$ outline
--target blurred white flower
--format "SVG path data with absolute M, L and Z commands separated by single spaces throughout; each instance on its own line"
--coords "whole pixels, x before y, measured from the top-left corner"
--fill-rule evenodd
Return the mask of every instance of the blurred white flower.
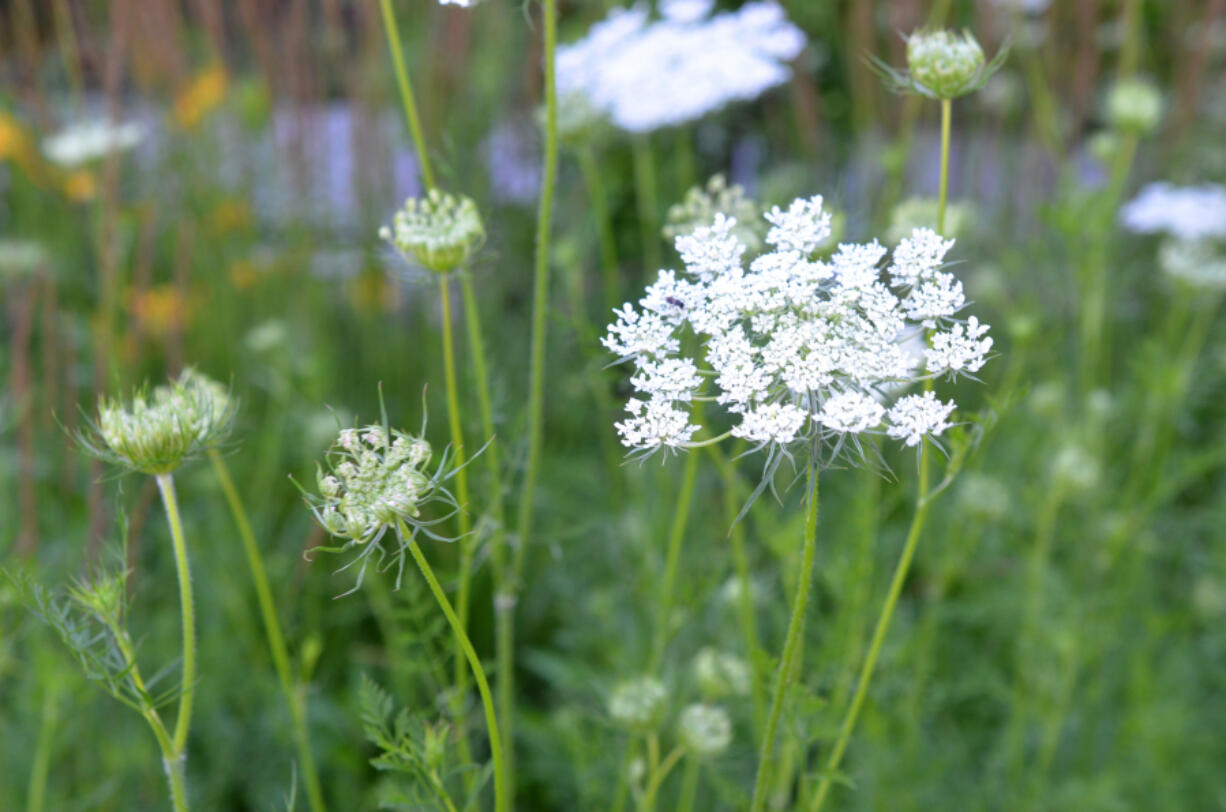
M 1187 240 L 1179 239 L 1167 239 L 1160 245 L 1158 254 L 1159 266 L 1165 273 L 1193 287 L 1209 290 L 1226 290 L 1226 246 L 1204 239 Z
M 785 211 L 777 207 L 764 216 L 772 226 L 766 240 L 770 250 L 745 265 L 734 219 L 717 213 L 710 224 L 675 240 L 689 278 L 665 269 L 636 307 L 623 305 L 603 342 L 610 351 L 636 366 L 631 382 L 638 394 L 628 402 L 629 419 L 615 425 L 625 446 L 645 451 L 689 446 L 698 427 L 688 420 L 694 399 L 715 401 L 740 418 L 729 433 L 773 450 L 801 441 L 841 448 L 845 439 L 884 434 L 912 446 L 947 429 L 955 403 L 937 400 L 932 392 L 907 396 L 888 406 L 897 391 L 926 377 L 977 373 L 993 346 L 986 327 L 973 316 L 963 321 L 957 315 L 966 304 L 960 281 L 941 268 L 953 243 L 926 229 L 917 229 L 897 246 L 882 278 L 882 263 L 889 250 L 878 243 L 841 245 L 828 260 L 812 258 L 830 234 L 830 218 L 820 197 L 794 201 Z
M 781 7 L 772 0 L 754 0 L 737 11 L 708 16 L 714 4 L 709 0 L 670 0 L 661 4 L 662 20 L 650 21 L 646 5 L 614 9 L 606 19 L 592 27 L 585 38 L 557 50 L 557 81 L 559 93 L 583 93 L 619 127 L 630 132 L 646 132 L 695 120 L 734 101 L 751 100 L 791 77 L 786 63 L 798 56 L 806 45 L 802 31 L 788 21 Z
M 60 166 L 71 168 L 102 158 L 112 152 L 130 149 L 142 141 L 145 136 L 145 129 L 141 124 L 134 122 L 117 123 L 107 120 L 101 119 L 74 124 L 43 140 L 42 149 L 47 159 Z
M 1207 238 L 1226 238 L 1226 187 L 1208 183 L 1195 186 L 1177 186 L 1163 181 L 1147 184 L 1134 199 L 1121 208 L 1119 218 L 1126 229 L 1139 233 L 1167 233 L 1182 240 L 1197 240 Z

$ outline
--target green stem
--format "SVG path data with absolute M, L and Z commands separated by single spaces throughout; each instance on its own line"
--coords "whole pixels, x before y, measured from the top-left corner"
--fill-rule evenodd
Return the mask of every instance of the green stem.
M 53 739 L 58 716 L 57 693 L 52 687 L 47 686 L 41 713 L 41 722 L 29 778 L 27 798 L 27 812 L 43 812 Z
M 758 812 L 763 809 L 769 784 L 769 774 L 775 751 L 777 731 L 788 686 L 794 672 L 794 660 L 799 646 L 810 589 L 815 558 L 819 476 L 815 461 L 808 463 L 808 498 L 800 566 L 791 615 L 781 658 L 776 673 L 776 681 L 762 743 L 759 763 L 750 810 Z
M 673 750 L 659 765 L 654 765 L 642 798 L 639 805 L 640 812 L 654 812 L 657 796 L 664 781 L 684 754 L 684 750 L 679 747 Z
M 941 99 L 941 152 L 940 179 L 937 218 L 937 231 L 939 235 L 945 236 L 945 228 L 949 170 L 949 157 L 952 101 L 948 99 Z
M 306 788 L 310 808 L 315 812 L 322 812 L 326 807 L 311 747 L 303 699 L 293 680 L 286 643 L 276 610 L 262 557 L 247 514 L 223 457 L 216 449 L 210 449 L 208 455 L 215 474 L 232 514 L 245 552 L 261 613 L 270 653 L 291 714 L 295 742 Z
M 644 262 L 650 275 L 659 269 L 661 261 L 660 244 L 660 230 L 658 212 L 658 191 L 654 159 L 648 134 L 638 134 L 632 140 L 632 149 L 636 198 L 638 210 Z
M 755 729 L 761 729 L 765 712 L 765 700 L 756 665 L 761 647 L 756 626 L 750 569 L 746 551 L 744 526 L 737 519 L 742 491 L 733 465 L 717 446 L 712 446 L 709 450 L 722 481 L 725 519 L 730 528 L 729 535 L 736 575 L 740 588 L 737 605 L 740 626 L 747 660 L 751 665 L 751 686 Z
M 920 454 L 916 510 L 871 640 L 869 650 L 861 670 L 858 685 L 840 729 L 839 736 L 829 757 L 809 812 L 820 810 L 831 788 L 833 777 L 838 769 L 856 723 L 896 606 L 910 567 L 930 507 L 928 451 L 927 442 L 922 442 Z
M 542 446 L 545 372 L 545 349 L 548 300 L 551 222 L 558 161 L 557 104 L 555 73 L 555 56 L 557 36 L 557 0 L 542 0 L 545 109 L 545 141 L 542 188 L 539 204 L 534 265 L 528 418 L 528 445 L 525 474 L 522 484 L 517 522 L 517 543 L 514 549 L 511 577 L 504 585 L 504 609 L 503 649 L 508 657 L 507 669 L 500 673 L 500 681 L 505 681 L 507 696 L 513 696 L 513 646 L 514 642 L 513 601 L 520 584 L 528 541 L 531 534 L 536 485 L 539 474 Z M 513 739 L 514 715 L 504 718 L 508 755 L 508 773 L 505 778 L 509 787 L 513 778 L 510 772 L 514 760 Z
M 177 812 L 188 812 L 184 757 L 183 753 L 176 755 L 163 754 L 163 763 L 170 788 L 173 809 Z
M 697 474 L 699 454 L 691 453 L 687 455 L 675 508 L 667 548 L 665 569 L 660 589 L 656 630 L 649 673 L 654 673 L 658 668 L 669 640 L 671 627 L 670 616 L 681 549 L 685 536 Z
M 460 508 L 457 514 L 459 557 L 457 612 L 461 628 L 466 631 L 468 627 L 473 549 L 470 513 L 470 493 L 468 485 L 463 433 L 459 409 L 459 398 L 451 309 L 449 275 L 441 275 L 440 280 L 444 367 L 449 427 L 455 467 L 456 495 Z M 454 690 L 452 694 L 452 710 L 457 730 L 465 730 L 463 702 L 467 687 L 467 676 L 460 637 L 456 635 L 454 650 Z M 461 748 L 467 749 L 466 736 L 460 735 Z
M 578 161 L 587 191 L 597 229 L 600 249 L 605 313 L 617 307 L 619 300 L 619 287 L 616 242 L 608 205 L 608 200 L 595 154 L 590 146 L 584 146 L 578 152 Z
M 696 758 L 692 757 L 687 760 L 682 780 L 682 786 L 677 808 L 678 812 L 692 812 L 696 800 L 700 774 L 701 762 Z
M 435 182 L 409 77 L 404 61 L 398 28 L 390 0 L 380 0 L 380 7 L 401 99 L 402 105 L 418 157 L 423 180 L 427 189 L 435 188 Z
M 503 757 L 502 741 L 495 712 L 493 700 L 483 667 L 466 633 L 427 560 L 422 553 L 418 541 L 413 539 L 402 521 L 398 520 L 398 526 L 417 565 L 456 636 L 460 640 L 463 651 L 478 687 L 484 710 L 491 756 L 494 765 L 495 805 L 496 812 L 506 812 L 511 809 L 505 779 L 506 773 Z
M 174 750 L 181 758 L 184 752 L 190 726 L 196 677 L 195 619 L 190 569 L 187 551 L 172 475 L 168 473 L 156 476 L 170 528 L 179 586 L 182 621 L 183 647 L 182 684 L 173 739 Z

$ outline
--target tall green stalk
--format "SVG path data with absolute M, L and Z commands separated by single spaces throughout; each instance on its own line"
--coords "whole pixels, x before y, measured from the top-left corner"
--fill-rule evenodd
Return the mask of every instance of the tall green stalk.
M 867 656 L 861 669 L 857 688 L 841 726 L 838 739 L 827 761 L 826 766 L 809 811 L 816 812 L 821 809 L 832 785 L 832 779 L 838 769 L 856 723 L 896 606 L 930 508 L 928 450 L 926 440 L 921 446 L 919 462 L 919 479 L 917 489 L 916 510 L 871 640 Z
M 651 274 L 660 267 L 661 260 L 660 245 L 660 230 L 658 208 L 658 188 L 654 158 L 648 134 L 639 134 L 632 139 L 632 147 L 635 187 L 644 262 Z
M 945 236 L 946 206 L 947 208 L 949 149 L 950 144 L 952 100 L 944 97 L 941 101 L 941 154 L 940 179 L 937 218 L 937 233 Z
M 788 686 L 795 673 L 794 665 L 800 643 L 815 561 L 819 474 L 814 459 L 808 462 L 807 506 L 801 557 L 791 616 L 786 634 L 784 647 L 776 673 L 775 686 L 763 737 L 757 774 L 750 808 L 752 812 L 762 812 L 770 782 L 770 770 L 774 756 L 778 727 Z
M 398 528 L 403 537 L 408 540 L 408 547 L 418 567 L 457 638 L 461 639 L 461 647 L 476 681 L 484 710 L 491 756 L 494 767 L 495 806 L 496 812 L 508 812 L 510 805 L 509 789 L 506 780 L 507 773 L 504 760 L 502 742 L 493 700 L 484 670 L 467 634 L 421 550 L 417 540 L 413 539 L 402 521 L 398 519 Z
M 54 732 L 58 721 L 58 699 L 57 690 L 54 685 L 46 685 L 41 715 L 41 722 L 28 782 L 27 803 L 27 812 L 43 812 Z
M 667 547 L 665 569 L 660 586 L 658 612 L 649 673 L 653 673 L 659 666 L 664 654 L 670 634 L 670 619 L 681 550 L 686 532 L 697 475 L 699 453 L 691 453 L 687 455 L 675 506 Z
M 557 104 L 555 73 L 555 55 L 557 39 L 557 0 L 542 0 L 545 109 L 545 143 L 542 186 L 538 212 L 534 267 L 528 414 L 528 447 L 525 473 L 521 489 L 516 539 L 509 579 L 503 573 L 501 591 L 504 605 L 497 615 L 503 626 L 497 635 L 500 668 L 499 679 L 507 684 L 500 691 L 508 755 L 508 767 L 514 767 L 513 739 L 514 719 L 513 694 L 514 597 L 519 588 L 528 540 L 531 535 L 535 493 L 539 472 L 542 444 L 544 395 L 546 323 L 549 287 L 549 251 L 554 190 L 558 163 Z M 514 777 L 508 772 L 507 782 Z
M 306 788 L 309 806 L 315 812 L 323 812 L 326 808 L 311 747 L 303 697 L 292 676 L 287 648 L 267 577 L 265 566 L 246 511 L 222 455 L 215 449 L 209 449 L 208 455 L 214 471 L 230 509 L 242 542 L 257 595 L 270 653 L 291 714 L 295 742 Z
M 174 751 L 182 758 L 190 727 L 196 678 L 196 657 L 195 618 L 190 568 L 172 474 L 158 474 L 156 479 L 166 513 L 171 533 L 180 597 L 183 645 L 181 690 L 173 738 Z
M 421 124 L 408 74 L 403 57 L 399 32 L 390 0 L 380 0 L 380 7 L 401 99 L 408 126 L 418 155 L 421 173 L 427 189 L 435 187 L 435 182 L 429 160 Z

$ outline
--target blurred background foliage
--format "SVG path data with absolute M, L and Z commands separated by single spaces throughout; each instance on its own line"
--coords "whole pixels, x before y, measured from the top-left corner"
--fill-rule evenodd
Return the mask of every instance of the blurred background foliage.
M 963 474 L 933 512 L 846 763 L 837 808 L 1226 809 L 1226 497 L 1226 348 L 1216 295 L 1180 293 L 1155 268 L 1156 240 L 1121 233 L 1114 210 L 1144 180 L 1226 181 L 1226 2 L 1063 0 L 1049 4 L 977 0 L 871 2 L 788 0 L 787 12 L 811 40 L 789 84 L 760 99 L 651 136 L 660 211 L 718 171 L 769 204 L 819 192 L 845 213 L 846 240 L 884 235 L 897 202 L 937 191 L 936 105 L 887 94 L 863 60 L 869 52 L 901 65 L 904 33 L 932 20 L 972 30 L 990 55 L 1008 39 L 1014 51 L 990 86 L 955 105 L 951 190 L 969 212 L 955 255 L 978 315 L 995 326 L 999 356 L 959 400 L 983 408 L 989 428 Z M 66 436 L 99 394 L 162 380 L 188 363 L 231 384 L 242 405 L 229 461 L 251 511 L 307 705 L 326 796 L 336 809 L 374 809 L 391 779 L 372 766 L 358 711 L 364 674 L 431 719 L 444 713 L 451 640 L 417 579 L 393 593 L 388 577 L 338 601 L 352 581 L 302 553 L 324 541 L 285 474 L 308 481 L 339 420 L 375 419 L 380 381 L 393 423 L 416 428 L 425 383 L 432 441 L 446 445 L 437 293 L 375 237 L 398 202 L 422 189 L 401 115 L 376 3 L 349 0 L 10 0 L 0 3 L 0 454 L 0 558 L 51 585 L 88 571 L 118 540 L 117 508 L 126 511 L 133 630 L 144 658 L 166 662 L 179 650 L 172 558 L 152 481 L 118 477 L 80 456 Z M 607 809 L 626 745 L 603 711 L 608 688 L 649 663 L 658 583 L 681 461 L 622 465 L 609 406 L 628 392 L 596 338 L 604 317 L 596 226 L 573 152 L 564 151 L 557 191 L 542 483 L 518 616 L 518 808 Z M 489 236 L 473 271 L 491 363 L 498 440 L 513 483 L 523 462 L 532 244 L 539 182 L 540 14 L 534 3 L 490 0 L 471 12 L 417 0 L 396 4 L 428 140 L 443 184 L 478 200 Z M 185 468 L 178 483 L 195 567 L 201 676 L 187 771 L 198 809 L 280 809 L 295 780 L 289 724 L 231 517 L 206 464 Z M 57 640 L 0 580 L 0 808 L 23 809 L 42 780 L 46 810 L 132 810 L 166 805 L 154 744 L 141 722 L 85 681 Z M 817 578 L 783 771 L 793 777 L 829 745 L 843 711 L 910 514 L 914 456 L 887 453 L 894 475 L 834 469 L 825 476 Z M 662 677 L 677 708 L 697 696 L 688 665 L 703 646 L 740 651 L 726 503 L 712 465 L 701 466 Z M 743 522 L 763 648 L 778 651 L 802 517 L 794 491 L 759 501 Z M 1104 128 L 1103 97 L 1131 48 L 1137 69 L 1164 88 L 1164 124 L 1140 148 L 1119 191 L 1092 142 Z M 615 228 L 621 298 L 633 298 L 651 278 L 638 228 L 630 140 L 610 133 L 595 146 Z M 69 123 L 107 116 L 140 124 L 145 137 L 134 149 L 70 170 L 47 161 L 37 144 Z M 751 705 L 733 705 L 734 745 L 704 769 L 700 808 L 741 808 L 756 765 Z M 1111 302 L 1099 365 L 1087 370 L 1078 342 L 1079 272 L 1101 257 Z M 472 636 L 482 656 L 492 656 L 491 585 L 484 566 L 475 585 Z M 561 2 L 561 41 L 578 38 L 612 3 Z M 1203 314 L 1204 343 L 1188 348 L 1188 314 Z M 438 544 L 429 550 L 446 576 L 455 552 Z M 750 489 L 759 469 L 745 458 L 737 474 Z M 665 266 L 678 259 L 661 239 Z

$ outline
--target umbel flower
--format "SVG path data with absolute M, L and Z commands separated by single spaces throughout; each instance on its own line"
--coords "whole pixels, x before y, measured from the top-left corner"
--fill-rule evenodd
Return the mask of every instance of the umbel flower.
M 415 261 L 435 273 L 446 274 L 463 265 L 483 240 L 485 233 L 476 204 L 468 197 L 456 197 L 432 188 L 424 199 L 410 198 L 394 216 L 392 227 L 383 226 L 379 232 L 380 237 L 389 242 L 405 257 Z
M 362 562 L 354 590 L 358 589 L 373 554 L 377 551 L 376 565 L 382 569 L 398 564 L 397 586 L 404 567 L 404 553 L 419 531 L 444 542 L 453 540 L 434 533 L 431 528 L 447 520 L 460 507 L 443 483 L 455 473 L 449 469 L 446 451 L 432 473 L 428 471 L 434 451 L 424 438 L 425 423 L 419 436 L 388 428 L 386 418 L 382 424 L 342 429 L 317 469 L 317 495 L 301 489 L 307 505 L 321 526 L 332 536 L 345 541 L 342 546 L 316 548 L 328 552 L 341 552 L 360 547 L 359 556 L 341 569 Z M 440 501 L 447 509 L 444 516 L 428 519 L 422 517 L 422 507 Z M 394 530 L 396 544 L 390 547 L 384 543 L 388 529 Z
M 679 737 L 684 746 L 694 754 L 700 756 L 713 756 L 722 753 L 731 744 L 732 732 L 731 721 L 726 711 L 721 707 L 704 703 L 695 703 L 684 708 L 679 717 L 678 724 Z
M 229 433 L 237 406 L 226 387 L 190 368 L 183 371 L 177 379 L 150 392 L 138 391 L 129 402 L 104 397 L 100 400 L 96 420 L 91 421 L 89 431 L 77 434 L 77 440 L 87 453 L 135 472 L 156 475 L 169 474 L 184 462 L 221 443 Z
M 145 137 L 145 128 L 137 122 L 118 123 L 105 119 L 76 123 L 45 139 L 42 144 L 43 154 L 54 164 L 67 168 L 73 168 L 104 158 L 112 152 L 127 150 L 139 144 Z
M 1166 233 L 1181 240 L 1226 239 L 1226 187 L 1209 183 L 1193 186 L 1178 186 L 1163 181 L 1146 184 L 1134 199 L 1121 208 L 1119 218 L 1125 228 L 1136 233 Z
M 668 697 L 667 689 L 660 681 L 652 677 L 645 676 L 622 682 L 615 686 L 608 698 L 608 711 L 611 718 L 619 724 L 635 730 L 646 731 L 654 729 L 660 722 L 663 716 Z
M 985 53 L 969 30 L 959 34 L 946 30 L 920 30 L 906 37 L 908 71 L 895 70 L 876 57 L 869 56 L 870 64 L 880 75 L 890 89 L 900 93 L 916 93 L 930 98 L 947 100 L 957 98 L 982 88 L 987 81 L 1002 65 L 1007 54 L 1007 48 L 1002 48 L 990 63 L 985 63 Z
M 646 2 L 612 10 L 606 19 L 592 27 L 583 39 L 557 49 L 557 81 L 559 94 L 581 93 L 625 132 L 643 133 L 696 120 L 730 103 L 755 99 L 767 90 L 789 80 L 791 73 L 787 63 L 799 55 L 806 45 L 804 34 L 785 17 L 782 7 L 772 0 L 753 0 L 736 11 L 712 15 L 713 0 L 663 0 L 658 4 L 662 19 L 652 20 Z
M 836 452 L 882 434 L 913 446 L 948 429 L 955 402 L 939 400 L 931 391 L 890 400 L 895 392 L 925 378 L 975 373 L 984 365 L 993 342 L 976 317 L 958 318 L 966 302 L 961 283 L 942 266 L 954 242 L 923 228 L 898 244 L 881 276 L 888 249 L 879 243 L 841 244 L 829 259 L 812 258 L 829 235 L 831 218 L 820 196 L 795 200 L 785 211 L 776 206 L 764 216 L 771 227 L 764 240 L 771 249 L 744 265 L 745 245 L 735 237 L 736 220 L 717 214 L 712 224 L 675 241 L 686 271 L 663 270 L 636 307 L 625 303 L 602 343 L 621 360 L 633 363 L 636 394 L 627 404 L 629 418 L 615 425 L 624 445 L 643 453 L 713 443 L 731 434 L 770 451 L 772 461 L 796 444 L 816 453 L 823 443 Z M 726 434 L 696 442 L 691 410 L 696 401 L 712 401 L 723 406 L 736 425 Z

